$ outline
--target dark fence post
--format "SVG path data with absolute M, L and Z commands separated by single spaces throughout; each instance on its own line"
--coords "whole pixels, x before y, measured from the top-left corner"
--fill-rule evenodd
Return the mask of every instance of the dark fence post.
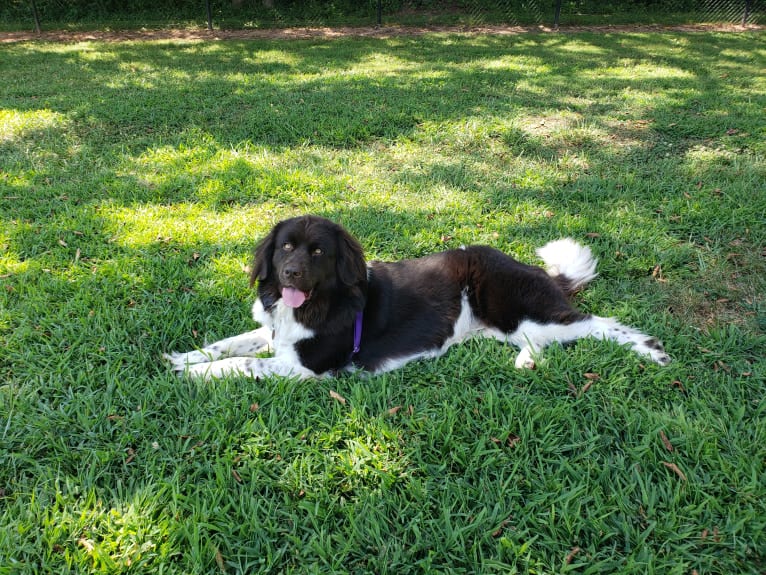
M 377 26 L 380 27 L 382 26 L 382 0 L 377 0 Z
M 562 0 L 557 0 L 555 9 L 554 22 L 554 28 L 558 30 L 560 17 L 561 10 Z
M 212 23 L 212 14 L 211 9 L 210 0 L 206 0 L 207 23 L 207 27 L 211 32 L 213 28 Z
M 36 33 L 41 34 L 41 28 L 40 24 L 39 15 L 36 4 L 35 0 L 31 0 L 31 4 L 33 15 L 35 26 Z
M 742 25 L 744 26 L 746 25 L 749 18 L 749 16 L 751 5 L 751 0 L 745 0 L 745 5 L 742 20 Z

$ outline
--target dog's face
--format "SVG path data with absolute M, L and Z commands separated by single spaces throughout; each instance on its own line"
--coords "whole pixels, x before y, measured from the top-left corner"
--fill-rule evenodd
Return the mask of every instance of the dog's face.
M 286 305 L 295 308 L 310 304 L 315 298 L 321 298 L 323 293 L 337 290 L 339 285 L 354 286 L 366 280 L 366 271 L 362 251 L 357 241 L 334 222 L 315 216 L 303 216 L 286 220 L 277 224 L 257 248 L 251 276 L 251 284 L 257 279 L 263 284 L 267 284 L 275 300 L 280 296 Z

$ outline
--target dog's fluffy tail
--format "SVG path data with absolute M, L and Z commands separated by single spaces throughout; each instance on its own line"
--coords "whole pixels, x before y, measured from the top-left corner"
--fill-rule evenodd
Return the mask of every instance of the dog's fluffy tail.
M 597 261 L 588 247 L 581 245 L 569 237 L 550 242 L 535 251 L 544 262 L 547 273 L 556 281 L 567 294 L 572 294 L 583 288 L 586 284 L 597 276 L 596 267 Z

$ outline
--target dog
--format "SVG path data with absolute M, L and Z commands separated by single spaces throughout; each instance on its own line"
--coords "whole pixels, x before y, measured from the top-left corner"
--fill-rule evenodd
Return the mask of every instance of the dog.
M 274 376 L 313 378 L 359 369 L 375 374 L 391 371 L 415 360 L 443 355 L 452 345 L 473 337 L 490 337 L 520 348 L 514 364 L 518 368 L 533 368 L 541 349 L 554 342 L 566 343 L 585 337 L 611 339 L 664 366 L 671 361 L 659 340 L 613 319 L 582 313 L 574 308 L 568 298 L 596 276 L 596 260 L 589 249 L 568 238 L 551 242 L 536 251 L 546 268 L 525 264 L 492 247 L 479 245 L 461 247 L 415 259 L 393 262 L 366 261 L 360 243 L 338 224 L 319 216 L 307 215 L 280 221 L 255 248 L 250 280 L 251 287 L 257 283 L 258 296 L 252 308 L 253 319 L 262 327 L 189 352 L 164 355 L 177 373 L 207 379 L 239 374 L 255 378 Z

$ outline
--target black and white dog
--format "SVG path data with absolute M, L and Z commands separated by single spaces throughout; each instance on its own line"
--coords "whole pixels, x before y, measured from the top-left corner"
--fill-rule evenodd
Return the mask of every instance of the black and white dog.
M 394 263 L 365 262 L 361 246 L 347 231 L 332 221 L 316 216 L 301 216 L 279 222 L 256 248 L 250 285 L 257 283 L 258 298 L 253 305 L 253 319 L 263 327 L 189 352 L 165 355 L 176 371 L 205 379 L 240 373 L 251 377 L 278 376 L 316 377 L 346 369 L 362 369 L 374 373 L 388 372 L 414 360 L 439 356 L 454 344 L 474 336 L 491 337 L 520 347 L 516 368 L 534 368 L 536 355 L 551 342 L 568 342 L 588 336 L 614 340 L 664 366 L 671 361 L 659 341 L 613 319 L 584 314 L 573 308 L 567 297 L 595 278 L 596 261 L 589 249 L 568 238 L 554 241 L 537 250 L 547 269 L 524 264 L 489 246 L 470 246 Z M 273 357 L 262 357 L 264 352 L 273 352 Z

